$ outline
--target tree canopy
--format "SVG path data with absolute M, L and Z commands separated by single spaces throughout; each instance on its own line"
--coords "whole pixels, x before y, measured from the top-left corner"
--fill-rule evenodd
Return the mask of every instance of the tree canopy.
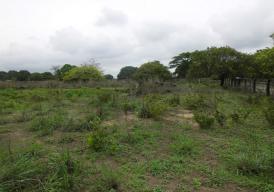
M 111 80 L 115 78 L 110 74 L 106 74 L 105 76 L 104 74 L 104 78 L 108 80 Z
M 211 77 L 215 78 L 236 77 L 260 77 L 267 72 L 263 72 L 261 68 L 264 65 L 270 65 L 271 61 L 271 49 L 263 51 L 261 54 L 254 54 L 256 55 L 242 53 L 230 47 L 211 47 L 204 50 L 197 51 L 191 52 L 185 52 L 178 55 L 173 58 L 169 65 L 170 68 L 175 68 L 175 73 L 178 78 L 186 78 L 184 77 L 192 78 L 196 78 Z M 271 71 L 271 66 L 266 69 L 269 73 Z M 260 60 L 257 56 L 261 55 Z M 263 61 L 269 64 L 263 64 Z M 266 57 L 269 59 L 262 59 Z M 269 74 L 264 76 L 269 76 Z M 262 57 L 263 54 L 265 57 Z
M 103 73 L 95 66 L 79 66 L 81 67 L 76 67 L 70 70 L 64 75 L 63 80 L 68 81 L 76 81 L 83 80 L 81 81 L 94 80 L 100 80 L 104 79 Z
M 70 71 L 71 69 L 76 68 L 76 66 L 69 64 L 64 64 L 61 68 L 57 68 L 55 69 L 55 73 L 56 77 L 60 80 L 64 80 L 63 79 L 66 73 Z
M 170 79 L 171 79 L 171 74 L 167 67 L 162 64 L 158 61 L 151 61 L 153 62 L 148 62 L 140 66 L 136 72 L 134 76 L 135 79 L 140 82 L 141 80 L 141 82 L 149 80 L 156 81 L 164 81 Z
M 119 80 L 126 79 L 133 79 L 134 75 L 136 72 L 138 68 L 136 67 L 131 66 L 127 66 L 122 68 L 121 69 L 117 77 Z

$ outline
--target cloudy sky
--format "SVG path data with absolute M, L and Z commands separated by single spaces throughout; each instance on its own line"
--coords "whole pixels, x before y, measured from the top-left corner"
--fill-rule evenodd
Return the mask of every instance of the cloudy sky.
M 198 49 L 203 49 L 209 46 L 218 46 L 229 45 L 239 50 L 248 52 L 271 45 L 272 43 L 269 35 L 274 32 L 274 0 L 23 0 L 0 0 L 0 70 L 23 69 L 40 72 L 50 70 L 51 67 L 68 63 L 78 65 L 93 57 L 100 63 L 105 73 L 117 74 L 122 66 L 130 65 L 137 66 L 147 61 L 158 60 L 167 65 L 170 59 L 180 52 Z

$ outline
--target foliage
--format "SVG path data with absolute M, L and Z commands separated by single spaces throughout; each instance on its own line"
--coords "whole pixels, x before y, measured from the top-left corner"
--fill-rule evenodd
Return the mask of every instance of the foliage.
M 101 80 L 104 78 L 102 73 L 97 67 L 93 66 L 80 66 L 82 67 L 77 67 L 73 68 L 67 72 L 65 74 L 63 78 L 66 81 L 76 81 L 83 80 L 81 81 L 93 80 L 97 80 L 95 81 Z
M 72 191 L 76 189 L 79 183 L 78 177 L 80 170 L 79 163 L 71 158 L 69 152 L 58 154 L 60 153 L 49 154 L 49 159 L 45 158 L 41 149 L 38 145 L 32 145 L 32 146 L 19 152 L 12 154 L 12 156 L 8 156 L 1 158 L 0 170 L 0 191 Z
M 104 78 L 108 80 L 113 80 L 114 78 L 111 74 L 107 74 L 103 76 L 105 77 Z
M 214 123 L 215 119 L 213 116 L 200 112 L 196 112 L 195 114 L 194 112 L 194 117 L 197 122 L 200 126 L 201 129 L 209 129 L 213 128 Z
M 122 68 L 117 76 L 117 77 L 119 80 L 126 79 L 133 79 L 133 77 L 138 68 L 136 67 L 131 66 L 127 66 Z
M 255 61 L 258 66 L 259 66 L 258 69 L 261 77 L 266 78 L 274 78 L 274 61 L 273 63 L 274 57 L 274 47 L 272 48 L 268 48 L 257 51 L 257 52 L 255 55 Z
M 57 67 L 56 66 L 55 72 L 55 76 L 56 74 L 57 79 L 62 80 L 63 80 L 63 79 L 67 72 L 68 73 L 71 69 L 76 68 L 76 66 L 69 64 L 64 64 L 61 68 Z
M 168 106 L 168 105 L 163 98 L 159 97 L 159 95 L 148 95 L 144 97 L 143 103 L 138 114 L 139 117 L 144 118 L 158 118 L 167 110 Z
M 113 154 L 118 149 L 118 145 L 116 139 L 111 135 L 112 129 L 111 131 L 111 127 L 105 127 L 101 125 L 99 127 L 91 132 L 92 133 L 88 135 L 87 140 L 88 147 L 96 152 L 107 152 L 111 154 Z
M 65 127 L 65 123 L 66 123 L 64 115 L 61 113 L 57 113 L 55 114 L 47 115 L 45 116 L 37 117 L 34 119 L 32 121 L 30 130 L 34 131 L 38 131 L 40 134 L 41 135 L 45 135 L 52 134 L 54 130 Z
M 168 67 L 166 67 L 158 61 L 154 61 L 143 64 L 139 67 L 134 76 L 135 79 L 140 82 L 143 82 L 151 80 L 152 81 L 164 81 L 170 79 L 171 79 L 171 74 L 167 68 Z

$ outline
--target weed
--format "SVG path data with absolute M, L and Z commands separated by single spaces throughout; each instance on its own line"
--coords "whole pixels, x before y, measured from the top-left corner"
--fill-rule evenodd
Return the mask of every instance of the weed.
M 194 155 L 197 151 L 196 148 L 196 144 L 191 138 L 184 136 L 177 136 L 177 134 L 174 138 L 174 142 L 175 141 L 171 146 L 171 148 L 175 153 L 176 154 L 180 156 L 190 156 Z
M 53 115 L 48 115 L 36 118 L 32 121 L 30 130 L 33 131 L 39 131 L 41 136 L 45 135 L 52 134 L 53 131 L 59 128 L 60 128 L 64 127 L 65 123 L 65 118 L 63 114 L 62 113 L 58 113 Z
M 209 129 L 213 128 L 214 123 L 215 119 L 213 116 L 201 113 L 202 112 L 196 112 L 198 113 L 194 113 L 194 117 L 197 122 L 200 126 L 201 129 Z

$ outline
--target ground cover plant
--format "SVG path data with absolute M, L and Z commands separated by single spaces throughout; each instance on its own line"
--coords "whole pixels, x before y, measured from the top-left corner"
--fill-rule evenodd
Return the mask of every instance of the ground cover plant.
M 0 89 L 0 191 L 103 191 L 179 191 L 256 191 L 269 192 L 274 191 L 274 149 L 273 114 L 273 102 L 271 98 L 223 89 L 211 83 L 179 82 L 177 86 L 177 92 L 153 93 L 142 95 L 134 95 L 125 88 L 110 88 L 44 89 L 40 88 L 30 89 Z

